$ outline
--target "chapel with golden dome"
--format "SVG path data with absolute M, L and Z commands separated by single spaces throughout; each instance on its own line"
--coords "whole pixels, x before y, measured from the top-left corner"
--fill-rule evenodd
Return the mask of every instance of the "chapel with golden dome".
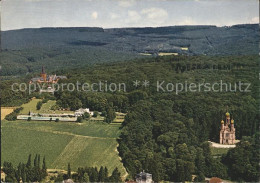
M 234 121 L 232 118 L 230 121 L 230 113 L 228 112 L 226 112 L 225 117 L 226 115 L 226 119 L 225 123 L 223 119 L 221 122 L 220 139 L 220 144 L 226 144 L 228 145 L 235 144 L 235 132 Z

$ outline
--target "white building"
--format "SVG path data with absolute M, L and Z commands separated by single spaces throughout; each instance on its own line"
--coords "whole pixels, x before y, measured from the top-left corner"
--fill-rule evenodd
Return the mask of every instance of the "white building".
M 43 93 L 49 93 L 54 94 L 55 90 L 55 89 L 49 86 L 46 90 L 44 89 L 40 89 L 40 94 Z
M 89 110 L 91 109 L 87 108 L 83 109 L 84 108 L 79 108 L 81 109 L 76 110 L 74 114 L 75 114 L 76 117 L 81 116 L 85 113 L 87 112 L 87 114 L 88 112 L 91 116 L 95 113 Z
M 153 183 L 152 176 L 152 174 L 146 173 L 144 171 L 142 172 L 141 173 L 136 175 L 136 182 L 139 183 Z

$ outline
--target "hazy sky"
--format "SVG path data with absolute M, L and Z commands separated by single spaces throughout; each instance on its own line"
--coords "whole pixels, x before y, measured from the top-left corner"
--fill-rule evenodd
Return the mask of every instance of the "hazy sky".
M 259 23 L 259 4 L 258 0 L 2 0 L 1 11 L 1 24 L 2 30 L 18 29 L 23 28 L 54 27 L 102 27 L 106 28 L 119 27 L 135 27 L 184 25 L 215 25 L 220 26 L 247 23 Z

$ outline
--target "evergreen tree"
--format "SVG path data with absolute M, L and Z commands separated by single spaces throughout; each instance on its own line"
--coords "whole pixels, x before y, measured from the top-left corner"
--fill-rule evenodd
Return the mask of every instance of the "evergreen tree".
M 109 179 L 111 183 L 112 182 L 122 182 L 121 176 L 119 171 L 118 168 L 115 168 L 113 172 L 112 173 L 112 174 Z
M 43 162 L 42 169 L 46 171 L 47 169 L 45 157 L 44 155 Z
M 41 102 L 43 101 L 39 101 L 36 106 L 36 109 L 39 110 L 41 109 L 43 103 Z
M 103 166 L 102 165 L 99 171 L 99 175 L 98 180 L 100 182 L 104 182 L 105 178 L 105 174 Z
M 106 166 L 105 165 L 104 172 L 104 181 L 107 182 L 108 182 L 108 177 L 109 179 L 108 174 L 108 170 Z
M 39 154 L 36 154 L 34 160 L 34 167 L 37 167 L 38 155 Z
M 29 154 L 28 159 L 26 166 L 29 170 L 31 167 L 31 154 Z
M 3 170 L 6 174 L 6 182 L 14 182 L 16 180 L 15 173 L 15 169 L 13 167 L 12 163 L 6 162 L 4 162 L 3 165 Z
M 93 172 L 94 172 L 93 176 L 94 174 L 93 178 L 94 176 L 94 181 L 97 182 L 98 180 L 98 171 L 97 167 L 95 167 Z
M 20 162 L 15 173 L 15 175 L 17 182 L 19 182 L 21 177 L 21 167 L 22 169 L 21 164 Z
M 42 167 L 42 171 L 43 177 L 47 176 L 47 169 L 45 157 L 44 155 Z
M 37 163 L 37 167 L 40 168 L 40 153 L 38 156 Z
M 21 177 L 23 182 L 26 182 L 27 181 L 26 174 L 26 166 L 23 164 L 22 163 L 21 170 Z
M 28 182 L 27 176 L 25 170 L 23 173 L 22 171 L 22 176 L 21 177 L 23 182 Z
M 93 167 L 89 169 L 89 174 L 91 183 L 92 182 L 97 182 L 98 180 L 98 173 L 99 173 L 96 167 L 94 169 Z
M 67 176 L 69 178 L 71 178 L 71 170 L 70 163 L 68 163 Z

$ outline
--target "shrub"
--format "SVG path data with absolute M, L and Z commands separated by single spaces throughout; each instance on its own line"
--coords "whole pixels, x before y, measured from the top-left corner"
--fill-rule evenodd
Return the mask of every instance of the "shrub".
M 94 111 L 93 116 L 93 117 L 97 117 L 98 116 L 98 112 L 96 111 Z
M 39 110 L 41 109 L 43 103 L 41 102 L 43 101 L 39 101 L 36 106 L 36 109 Z
M 54 182 L 61 182 L 65 179 L 63 179 L 63 175 L 62 174 L 58 174 L 58 176 L 56 177 Z
M 114 121 L 112 120 L 114 120 L 116 116 L 115 111 L 111 108 L 110 107 L 107 111 L 107 113 L 105 117 L 105 122 L 110 123 Z
M 59 106 L 57 105 L 53 105 L 51 108 L 51 110 L 59 110 Z
M 102 111 L 101 116 L 105 117 L 107 114 L 107 112 L 106 111 Z
M 77 117 L 77 122 L 81 123 L 83 120 L 84 119 L 80 116 L 81 117 Z
M 48 101 L 47 97 L 46 99 L 45 97 L 42 101 L 42 103 L 47 103 Z
M 15 121 L 17 118 L 17 116 L 19 113 L 23 108 L 24 107 L 19 107 L 21 108 L 17 108 L 11 113 L 6 116 L 5 119 L 9 121 Z
M 23 108 L 24 107 L 19 107 L 21 108 L 17 108 L 13 111 L 16 113 L 19 113 Z
M 9 114 L 5 117 L 6 120 L 11 121 L 15 121 L 17 118 L 17 114 L 13 112 Z
M 87 112 L 85 112 L 82 117 L 84 118 L 82 119 L 89 119 L 90 118 L 90 114 Z

